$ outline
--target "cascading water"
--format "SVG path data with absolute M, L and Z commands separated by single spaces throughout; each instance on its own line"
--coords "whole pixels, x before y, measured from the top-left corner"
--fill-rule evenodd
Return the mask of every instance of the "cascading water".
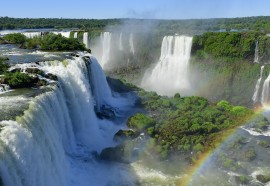
M 270 72 L 268 76 L 266 79 L 265 79 L 262 90 L 261 104 L 264 106 L 266 106 L 268 102 L 269 96 L 269 90 L 270 92 L 269 88 L 270 78 Z
M 21 34 L 25 35 L 27 38 L 41 37 L 42 36 L 42 32 L 25 32 Z
M 74 36 L 72 37 L 77 38 L 78 38 L 78 32 L 74 32 Z
M 6 84 L 0 84 L 0 93 L 2 93 L 10 90 L 10 86 Z
M 123 50 L 122 37 L 122 31 L 119 36 L 119 50 L 122 51 Z
M 254 93 L 252 98 L 254 104 L 255 103 L 258 101 L 259 90 L 262 78 L 264 67 L 265 66 L 261 66 L 260 76 L 258 80 L 257 81 L 254 92 Z
M 83 43 L 85 44 L 86 48 L 89 48 L 88 37 L 88 32 L 84 32 L 83 37 Z
M 86 60 L 79 58 L 69 60 L 66 66 L 62 63 L 58 61 L 44 63 L 40 63 L 39 68 L 48 73 L 57 74 L 58 80 L 57 86 L 51 84 L 51 91 L 42 94 L 34 98 L 31 102 L 28 110 L 14 121 L 1 121 L 0 142 L 0 172 L 1 180 L 5 186 L 44 186 L 53 185 L 57 186 L 78 185 L 85 186 L 90 184 L 97 185 L 107 185 L 111 182 L 121 186 L 122 182 L 127 183 L 131 178 L 125 178 L 126 170 L 116 166 L 104 165 L 91 159 L 91 152 L 94 151 L 100 152 L 103 148 L 113 144 L 112 140 L 113 136 L 119 129 L 114 126 L 111 122 L 104 120 L 99 120 L 96 116 L 94 110 L 94 98 L 98 98 L 97 105 L 106 104 L 112 97 L 104 75 L 94 57 L 90 56 L 90 60 Z M 101 98 L 97 95 L 92 96 L 92 92 L 101 94 L 107 98 Z M 113 174 L 122 175 L 121 179 Z M 88 74 L 94 73 L 91 78 Z M 94 91 L 92 86 L 90 85 L 94 85 Z
M 256 41 L 256 44 L 254 58 L 254 63 L 259 63 L 259 54 L 258 41 Z
M 70 31 L 63 31 L 59 32 L 51 32 L 57 35 L 60 34 L 64 37 L 69 38 L 70 36 Z
M 90 67 L 91 75 L 92 88 L 94 93 L 93 93 L 95 97 L 97 109 L 100 110 L 103 105 L 110 104 L 112 100 L 112 93 L 109 87 L 107 82 L 106 77 L 103 72 L 101 67 L 98 62 L 94 57 L 91 57 Z
M 165 36 L 162 42 L 160 59 L 156 66 L 152 70 L 145 73 L 142 81 L 141 86 L 147 90 L 155 91 L 162 95 L 166 95 L 171 96 L 178 92 L 184 93 L 190 89 L 190 85 L 188 79 L 188 68 L 189 62 L 192 43 L 192 37 L 184 36 Z
M 102 32 L 100 38 L 101 38 L 102 52 L 102 57 L 100 63 L 101 66 L 104 70 L 104 68 L 109 61 L 110 56 L 111 42 L 111 33 L 109 32 Z
M 135 52 L 133 39 L 133 35 L 134 34 L 130 33 L 129 40 L 130 49 L 130 53 L 132 53 L 134 55 Z

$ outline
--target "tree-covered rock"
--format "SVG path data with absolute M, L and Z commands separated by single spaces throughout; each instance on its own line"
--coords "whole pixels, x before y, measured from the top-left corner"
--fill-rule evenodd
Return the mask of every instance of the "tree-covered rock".
M 211 103 L 205 98 L 195 96 L 187 97 L 182 97 L 177 94 L 171 98 L 160 96 L 153 92 L 146 92 L 140 89 L 139 94 L 141 99 L 142 105 L 147 112 L 145 115 L 140 113 L 130 117 L 127 123 L 128 127 L 138 131 L 144 131 L 150 138 L 149 142 L 146 149 L 151 149 L 151 152 L 156 152 L 153 154 L 158 154 L 158 157 L 164 159 L 168 158 L 172 155 L 180 154 L 184 155 L 193 152 L 193 155 L 188 158 L 193 161 L 199 154 L 204 152 L 212 147 L 215 143 L 221 139 L 225 131 L 240 125 L 249 118 L 253 116 L 254 112 L 246 107 L 238 106 L 234 106 L 225 100 L 223 100 L 215 104 Z M 244 156 L 249 160 L 253 160 L 256 155 L 254 151 L 251 149 L 245 152 Z
M 12 73 L 8 72 L 10 73 L 6 73 L 4 78 L 5 78 L 6 85 L 7 84 L 12 88 L 18 88 L 33 87 L 34 85 L 37 81 L 35 78 L 33 78 L 27 74 L 25 73 L 18 72 Z
M 70 38 L 67 38 L 59 34 L 57 35 L 50 33 L 45 35 L 44 35 L 40 43 L 40 49 L 42 50 L 57 51 L 61 51 L 80 50 L 86 50 L 85 46 L 82 45 L 78 40 Z
M 3 37 L 3 39 L 7 42 L 11 44 L 23 44 L 26 40 L 26 36 L 20 33 L 10 33 L 12 34 L 8 34 Z
M 127 141 L 125 140 L 130 140 L 134 139 L 139 136 L 139 132 L 138 132 L 131 130 L 119 130 L 114 136 L 114 140 L 118 142 Z
M 257 175 L 256 174 L 256 179 L 262 183 L 266 183 L 270 181 L 270 175 L 266 175 L 261 174 Z
M 142 131 L 142 130 L 152 126 L 156 123 L 155 122 L 152 118 L 145 115 L 146 114 L 139 113 L 133 116 L 128 119 L 127 126 L 133 129 L 137 130 Z
M 199 35 L 193 37 L 192 50 L 192 55 L 198 60 L 209 63 L 218 61 L 227 62 L 242 61 L 246 61 L 253 62 L 254 59 L 256 42 L 258 42 L 259 48 L 259 60 L 265 62 L 270 59 L 270 55 L 269 55 L 267 47 L 269 46 L 270 42 L 268 38 L 264 33 L 256 32 L 206 32 L 205 34 Z

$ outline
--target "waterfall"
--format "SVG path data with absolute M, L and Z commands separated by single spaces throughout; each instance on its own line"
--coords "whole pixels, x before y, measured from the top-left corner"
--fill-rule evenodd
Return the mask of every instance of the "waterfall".
M 74 32 L 74 38 L 78 38 L 78 32 Z
M 86 48 L 89 48 L 88 37 L 88 32 L 84 32 L 83 37 L 83 43 L 85 44 Z
M 269 94 L 269 90 L 270 76 L 270 72 L 267 78 L 266 78 L 264 82 L 262 91 L 261 104 L 264 106 L 266 106 L 268 102 Z
M 260 75 L 259 79 L 257 81 L 254 92 L 253 97 L 252 96 L 253 103 L 256 103 L 258 100 L 259 90 L 262 78 L 264 67 L 265 66 L 261 66 Z
M 122 31 L 119 36 L 119 50 L 122 51 L 123 50 L 122 37 Z
M 142 81 L 141 86 L 148 90 L 155 91 L 162 95 L 166 95 L 171 96 L 178 92 L 184 93 L 190 90 L 190 86 L 188 76 L 188 68 L 189 62 L 192 43 L 192 37 L 184 36 L 165 36 L 162 42 L 160 60 L 153 69 L 145 73 Z
M 133 34 L 131 33 L 129 38 L 130 52 L 131 53 L 134 55 L 135 52 L 133 40 Z
M 27 38 L 41 37 L 42 36 L 42 32 L 25 32 L 21 34 L 25 35 Z
M 103 69 L 109 61 L 110 56 L 111 42 L 111 33 L 109 32 L 102 32 L 100 38 L 101 38 L 102 52 L 102 57 L 100 63 L 102 67 Z
M 62 34 L 61 35 L 67 38 L 71 37 L 70 36 L 70 31 L 63 31 L 58 33 Z
M 256 41 L 256 44 L 254 58 L 254 63 L 259 63 L 259 54 L 258 41 Z
M 58 80 L 57 85 L 51 85 L 51 90 L 32 99 L 28 110 L 25 111 L 23 116 L 18 117 L 15 121 L 0 121 L 0 173 L 2 181 L 5 186 L 46 186 L 50 185 L 65 186 L 70 185 L 71 181 L 71 177 L 76 178 L 71 172 L 75 165 L 70 164 L 70 159 L 75 161 L 81 156 L 78 151 L 78 147 L 85 147 L 89 152 L 94 151 L 99 151 L 109 144 L 108 137 L 104 136 L 106 131 L 102 128 L 104 124 L 111 130 L 110 123 L 102 123 L 96 116 L 94 112 L 94 98 L 101 95 L 92 95 L 92 83 L 96 92 L 108 97 L 104 98 L 98 98 L 100 103 L 106 104 L 106 100 L 109 100 L 111 96 L 107 83 L 104 79 L 104 75 L 94 57 L 90 56 L 91 60 L 86 61 L 81 58 L 77 58 L 72 60 L 68 60 L 68 64 L 64 64 L 59 61 L 40 63 L 40 68 L 47 73 L 57 74 Z M 95 78 L 91 80 L 88 75 L 94 73 Z M 75 182 L 71 185 L 82 185 Z M 85 156 L 90 157 L 90 152 Z M 91 70 L 87 67 L 92 65 Z M 81 160 L 78 162 L 85 162 Z
M 57 35 L 60 34 L 64 37 L 69 38 L 70 36 L 70 31 L 63 31 L 59 32 L 51 32 Z
M 110 104 L 112 100 L 112 93 L 107 82 L 105 74 L 104 74 L 100 65 L 96 59 L 97 58 L 91 57 L 90 68 L 91 80 L 93 88 L 92 86 L 92 88 L 94 93 L 97 109 L 100 110 L 103 105 Z

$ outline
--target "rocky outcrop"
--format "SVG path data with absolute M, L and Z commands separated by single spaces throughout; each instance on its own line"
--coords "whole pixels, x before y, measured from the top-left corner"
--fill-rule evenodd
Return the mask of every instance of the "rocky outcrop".
M 102 105 L 99 110 L 96 110 L 96 112 L 97 116 L 101 119 L 114 119 L 115 117 L 115 109 L 117 109 L 108 105 Z
M 57 81 L 58 79 L 59 78 L 55 75 L 50 73 L 46 74 L 45 73 L 44 77 L 51 80 Z
M 110 77 L 106 77 L 108 83 L 112 91 L 120 93 L 124 93 L 129 92 L 134 90 L 132 88 L 125 85 L 121 80 L 112 78 Z
M 261 175 L 256 175 L 256 179 L 262 183 L 266 183 L 270 181 L 270 176 L 263 175 L 259 174 Z
M 119 130 L 114 136 L 114 140 L 118 142 L 122 142 L 127 140 L 131 140 L 136 138 L 138 137 L 140 133 L 138 132 L 136 132 L 132 130 Z
M 122 144 L 115 147 L 110 147 L 103 149 L 100 155 L 100 158 L 107 161 L 113 161 L 123 163 L 131 163 L 137 160 L 139 155 L 138 149 L 133 147 L 133 144 L 129 143 L 124 143 L 126 144 Z

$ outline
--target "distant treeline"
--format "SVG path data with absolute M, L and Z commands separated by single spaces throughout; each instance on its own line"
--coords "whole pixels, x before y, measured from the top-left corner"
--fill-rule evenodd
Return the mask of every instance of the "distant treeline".
M 0 17 L 0 30 L 9 29 L 34 29 L 49 28 L 53 28 L 60 29 L 67 28 L 90 29 L 104 29 L 105 26 L 119 24 L 121 20 L 117 19 L 105 19 L 101 20 L 93 19 L 72 19 L 52 18 L 54 19 L 48 18 L 36 18 L 38 19 L 30 18 L 18 18 Z
M 7 29 L 27 29 L 50 28 L 75 28 L 89 30 L 102 30 L 106 27 L 119 25 L 125 23 L 135 26 L 143 25 L 150 26 L 157 29 L 154 30 L 162 33 L 171 34 L 177 33 L 182 34 L 195 34 L 202 33 L 206 31 L 252 31 L 270 32 L 270 16 L 261 16 L 259 17 L 230 18 L 201 19 L 179 20 L 160 20 L 138 19 L 83 19 L 43 18 L 34 19 L 32 18 L 18 18 L 0 17 L 0 30 Z

